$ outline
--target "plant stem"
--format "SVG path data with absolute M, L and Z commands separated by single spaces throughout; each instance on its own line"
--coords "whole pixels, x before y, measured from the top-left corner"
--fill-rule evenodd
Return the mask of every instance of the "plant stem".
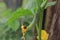
M 39 9 L 37 12 L 37 25 L 36 30 L 37 28 L 38 38 L 39 36 L 38 40 L 41 40 L 41 34 L 42 26 L 43 16 L 43 12 L 44 10 L 43 9 Z
M 40 17 L 39 28 L 39 40 L 41 40 L 41 33 L 42 27 L 43 15 L 43 10 L 41 10 L 40 13 Z
M 32 21 L 28 27 L 27 26 L 27 31 L 31 29 L 34 24 L 36 20 L 36 15 L 34 15 L 34 17 Z

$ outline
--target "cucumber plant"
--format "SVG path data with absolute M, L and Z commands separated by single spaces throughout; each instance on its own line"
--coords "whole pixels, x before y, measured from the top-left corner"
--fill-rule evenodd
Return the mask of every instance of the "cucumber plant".
M 16 31 L 19 27 L 20 26 L 19 23 L 19 18 L 22 16 L 30 16 L 28 15 L 33 16 L 33 19 L 31 23 L 27 26 L 26 31 L 26 32 L 32 28 L 35 23 L 36 25 L 36 27 L 38 36 L 38 40 L 41 40 L 41 35 L 42 25 L 43 15 L 44 9 L 45 9 L 50 6 L 52 6 L 56 4 L 56 1 L 52 2 L 48 2 L 48 0 L 29 0 L 29 2 L 28 0 L 26 4 L 23 4 L 23 6 L 19 8 L 15 11 L 14 12 L 6 11 L 1 15 L 5 17 L 7 16 L 7 19 L 5 22 L 4 26 L 7 26 L 8 28 L 14 30 L 12 31 Z M 39 16 L 39 23 L 37 23 L 38 20 L 37 19 Z M 11 16 L 8 17 L 9 14 Z M 38 26 L 38 24 L 39 24 L 39 25 Z

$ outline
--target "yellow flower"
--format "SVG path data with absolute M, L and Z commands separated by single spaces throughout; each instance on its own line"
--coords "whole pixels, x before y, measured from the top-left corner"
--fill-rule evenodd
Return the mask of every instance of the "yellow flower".
M 41 37 L 42 40 L 47 40 L 48 39 L 48 35 L 50 35 L 44 30 L 42 30 L 41 33 L 42 34 Z M 24 36 L 27 28 L 25 27 L 27 26 L 22 25 L 21 27 L 23 36 Z M 37 38 L 38 40 L 38 35 Z
M 27 28 L 25 27 L 27 26 L 22 25 L 21 27 L 23 35 L 25 33 Z
M 48 39 L 48 35 L 50 35 L 44 30 L 42 30 L 41 35 L 42 33 L 41 38 L 43 40 L 47 40 Z M 37 40 L 39 38 L 37 35 Z
M 44 30 L 42 30 L 41 40 L 42 39 L 43 40 L 47 40 L 48 39 L 48 35 L 50 35 Z

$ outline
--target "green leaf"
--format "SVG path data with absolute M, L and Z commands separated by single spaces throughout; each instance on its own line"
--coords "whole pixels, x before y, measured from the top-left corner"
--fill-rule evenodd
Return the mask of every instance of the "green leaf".
M 46 6 L 45 5 L 45 9 L 50 6 L 52 6 L 56 4 L 56 1 L 52 2 L 48 2 Z
M 43 8 L 45 8 L 46 4 L 47 4 L 48 0 L 44 0 L 46 1 L 43 1 L 40 7 Z
M 43 1 L 44 0 L 37 0 L 38 5 L 41 5 Z
M 41 5 L 43 1 L 44 0 L 38 0 L 40 4 Z
M 29 9 L 25 9 L 19 8 L 19 9 L 12 13 L 11 17 L 9 18 L 6 24 L 9 24 L 15 20 L 22 16 L 33 15 L 31 11 Z
M 15 31 L 19 28 L 19 24 L 20 25 L 18 20 L 16 20 L 14 21 L 7 26 L 12 29 L 14 31 Z

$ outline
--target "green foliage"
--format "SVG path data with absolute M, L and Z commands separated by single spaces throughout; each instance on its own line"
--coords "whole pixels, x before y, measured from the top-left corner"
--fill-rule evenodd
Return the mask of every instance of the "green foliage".
M 52 6 L 56 4 L 56 1 L 52 2 L 48 2 L 46 6 L 45 5 L 45 9 L 50 6 Z
M 11 9 L 9 9 L 4 12 L 2 12 L 2 15 L 0 16 L 0 34 L 2 34 L 1 36 L 4 38 L 7 37 L 9 38 L 7 40 L 12 39 L 12 40 L 15 40 L 14 38 L 13 39 L 12 38 L 13 36 L 16 37 L 16 40 L 21 40 L 17 38 L 17 36 L 20 37 L 21 36 L 21 34 L 19 35 L 19 33 L 21 33 L 21 29 L 20 32 L 17 32 L 18 33 L 18 35 L 16 36 L 16 32 L 19 29 L 20 23 L 19 20 L 21 16 L 24 16 L 25 17 L 25 16 L 28 16 L 29 17 L 29 16 L 34 16 L 32 17 L 33 19 L 31 23 L 30 19 L 28 18 L 24 20 L 28 20 L 30 22 L 30 24 L 27 26 L 28 27 L 28 32 L 26 33 L 31 36 L 33 34 L 32 31 L 29 31 L 29 29 L 30 29 L 33 27 L 32 25 L 34 25 L 36 21 L 37 18 L 36 16 L 39 16 L 40 17 L 40 23 L 39 23 L 40 25 L 37 25 L 36 29 L 37 28 L 38 36 L 39 36 L 39 40 L 41 40 L 41 29 L 42 29 L 43 12 L 44 12 L 44 9 L 48 7 L 56 4 L 56 2 L 48 2 L 48 0 L 28 0 L 28 1 L 24 0 L 27 3 L 23 4 L 23 6 L 21 8 L 18 8 L 16 11 L 12 12 Z M 8 36 L 9 33 L 11 34 Z M 3 34 L 4 34 L 4 37 L 3 37 Z M 11 31 L 10 29 L 12 29 Z M 36 15 L 39 14 L 39 15 Z M 29 19 L 29 20 L 28 19 Z M 37 24 L 37 23 L 36 23 Z M 15 36 L 14 35 L 15 35 Z M 19 36 L 18 35 L 19 35 Z
M 14 31 L 16 31 L 18 29 L 20 25 L 18 20 L 14 20 L 13 22 L 8 25 L 8 27 L 12 29 Z
M 20 18 L 21 16 L 33 15 L 32 12 L 29 10 L 28 9 L 22 9 L 22 8 L 20 8 L 11 14 L 11 16 L 8 19 L 6 23 L 6 25 L 9 25 L 8 27 L 12 28 L 13 30 L 17 30 L 19 26 L 17 26 L 18 25 L 18 22 L 14 22 L 16 19 Z M 12 24 L 11 26 L 10 24 Z M 15 27 L 13 27 L 15 25 Z M 14 23 L 13 22 L 14 22 Z M 15 24 L 14 24 L 15 23 Z M 17 27 L 17 28 L 16 27 Z
M 30 10 L 26 9 L 20 9 L 22 8 L 19 9 L 12 13 L 11 17 L 8 19 L 7 24 L 9 24 L 15 20 L 22 16 L 32 15 L 32 12 Z
M 43 1 L 40 7 L 41 7 L 43 10 L 46 5 L 48 1 L 49 0 L 44 0 L 46 1 Z

